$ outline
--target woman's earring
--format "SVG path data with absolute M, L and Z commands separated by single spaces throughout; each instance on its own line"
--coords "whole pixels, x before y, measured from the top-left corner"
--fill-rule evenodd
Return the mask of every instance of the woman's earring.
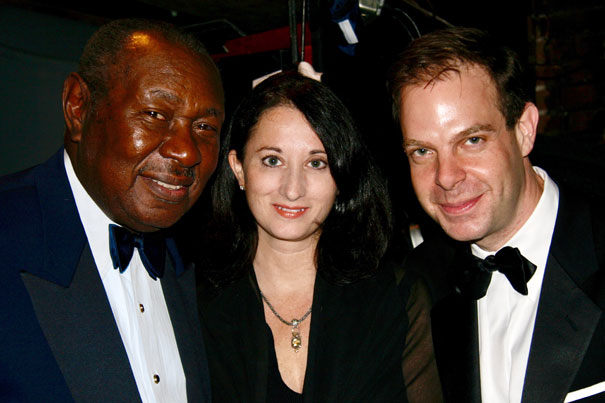
M 240 190 L 244 191 L 245 190 L 245 186 L 243 185 L 241 185 L 239 186 Z

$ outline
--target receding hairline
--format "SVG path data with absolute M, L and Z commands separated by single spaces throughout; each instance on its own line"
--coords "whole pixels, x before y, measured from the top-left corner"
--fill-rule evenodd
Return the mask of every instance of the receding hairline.
M 100 27 L 87 42 L 80 59 L 77 71 L 89 87 L 92 97 L 93 105 L 107 96 L 109 81 L 117 77 L 127 69 L 133 51 L 141 50 L 145 42 L 157 41 L 162 42 L 172 47 L 181 49 L 213 70 L 222 91 L 222 84 L 219 70 L 210 57 L 203 43 L 193 35 L 170 23 L 145 19 L 133 18 L 135 19 L 120 19 L 112 21 Z
M 463 73 L 469 73 L 474 70 L 479 73 L 489 86 L 490 97 L 495 106 L 502 115 L 506 119 L 499 95 L 498 90 L 498 86 L 488 68 L 482 64 L 462 59 L 452 59 L 452 63 L 445 66 L 435 64 L 427 67 L 420 73 L 416 74 L 416 79 L 405 82 L 399 89 L 397 96 L 398 111 L 399 113 L 398 120 L 400 121 L 403 115 L 403 101 L 404 93 L 410 89 L 417 88 L 424 90 L 437 84 L 437 83 L 457 78 L 461 80 Z

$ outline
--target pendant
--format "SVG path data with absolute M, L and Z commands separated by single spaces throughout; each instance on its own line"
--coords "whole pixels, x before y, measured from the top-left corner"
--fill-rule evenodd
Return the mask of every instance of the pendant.
M 302 346 L 302 341 L 299 330 L 298 329 L 299 321 L 295 319 L 291 320 L 292 330 L 291 346 L 294 350 L 297 353 L 300 349 Z

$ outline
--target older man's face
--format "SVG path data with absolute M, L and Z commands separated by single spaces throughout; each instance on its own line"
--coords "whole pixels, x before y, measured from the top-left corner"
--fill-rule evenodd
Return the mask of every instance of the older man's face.
M 223 94 L 218 74 L 208 60 L 202 60 L 184 48 L 167 42 L 147 33 L 136 33 L 117 69 L 123 69 L 109 83 L 108 96 L 99 102 L 83 128 L 73 163 L 76 173 L 87 191 L 103 211 L 115 222 L 137 231 L 147 232 L 171 226 L 195 203 L 217 164 L 220 132 L 224 117 Z

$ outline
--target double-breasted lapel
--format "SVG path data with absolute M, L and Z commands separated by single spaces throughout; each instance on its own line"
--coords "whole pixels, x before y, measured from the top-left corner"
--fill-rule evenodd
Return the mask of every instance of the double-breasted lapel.
M 36 170 L 36 185 L 40 209 L 40 224 L 31 228 L 41 227 L 43 234 L 31 234 L 40 239 L 40 249 L 31 252 L 40 254 L 39 264 L 24 267 L 21 277 L 30 296 L 36 317 L 57 363 L 74 399 L 82 402 L 114 401 L 135 402 L 140 400 L 135 380 L 115 320 L 83 229 L 63 164 L 63 151 L 61 150 L 45 164 Z M 210 401 L 209 377 L 196 304 L 194 270 L 185 270 L 173 240 L 167 240 L 168 246 L 165 275 L 161 280 L 162 288 L 171 320 L 187 382 L 188 401 Z
M 560 195 L 559 208 L 543 282 L 525 379 L 522 402 L 561 402 L 569 392 L 603 381 L 598 375 L 603 362 L 603 310 L 604 292 L 603 276 L 596 276 L 599 271 L 593 235 L 594 218 L 587 204 L 568 200 L 563 190 Z M 481 402 L 476 302 L 452 294 L 441 301 L 433 308 L 432 317 L 434 349 L 447 401 Z M 591 374 L 584 379 L 582 372 L 586 368 Z M 444 265 L 449 266 L 450 261 L 445 261 Z M 594 291 L 587 292 L 588 287 Z
M 476 403 L 481 402 L 480 385 L 477 307 L 476 301 L 454 293 L 442 291 L 437 297 L 441 297 L 436 302 L 431 312 L 431 321 L 434 349 L 445 401 L 450 402 L 463 402 Z M 406 269 L 422 273 L 426 273 L 425 267 L 432 267 L 429 271 L 434 274 L 440 272 L 441 276 L 432 280 L 441 285 L 442 290 L 453 289 L 452 275 L 450 276 L 451 267 L 456 255 L 461 248 L 469 248 L 468 243 L 452 241 L 443 234 L 432 238 L 419 245 L 406 260 Z M 445 298 L 441 294 L 446 294 Z
M 201 402 L 210 401 L 211 394 L 207 361 L 202 336 L 197 306 L 195 273 L 193 269 L 186 270 L 181 260 L 180 256 L 172 239 L 167 239 L 167 248 L 169 252 L 166 257 L 166 269 L 161 281 L 162 289 L 173 328 L 183 369 L 186 377 L 188 402 Z
M 373 277 L 350 284 L 338 285 L 331 283 L 320 275 L 316 275 L 311 323 L 307 369 L 305 376 L 304 395 L 305 402 L 328 401 L 406 401 L 403 374 L 401 366 L 401 353 L 404 349 L 406 331 L 408 326 L 405 305 L 407 301 L 400 293 L 396 285 L 395 275 L 390 267 L 381 267 Z
M 457 295 L 452 295 L 445 298 L 434 307 L 431 314 L 434 350 L 446 402 L 462 402 L 477 403 L 481 402 L 480 383 L 477 307 L 476 301 Z
M 114 401 L 135 402 L 140 400 L 135 381 L 108 301 L 85 235 L 63 165 L 63 152 L 61 149 L 51 160 L 37 170 L 36 183 L 39 199 L 43 237 L 42 250 L 36 252 L 42 254 L 42 265 L 24 267 L 21 277 L 30 295 L 37 319 L 75 401 Z M 116 400 L 115 390 L 120 390 L 119 396 L 121 400 Z
M 89 247 L 86 245 L 82 258 L 73 278 L 68 287 L 63 286 L 28 273 L 23 273 L 22 278 L 28 289 L 39 323 L 73 397 L 76 402 L 98 402 L 102 401 L 133 402 L 141 401 L 124 347 Z
M 267 394 L 268 362 L 269 354 L 265 321 L 262 302 L 254 276 L 253 269 L 250 267 L 249 275 L 245 275 L 215 297 L 216 290 L 204 283 L 200 284 L 199 296 L 200 302 L 202 327 L 208 353 L 210 372 L 214 381 L 212 394 L 214 401 L 239 401 L 247 399 L 251 402 L 265 403 Z M 231 387 L 217 387 L 217 383 L 222 383 Z
M 578 371 L 584 361 L 599 358 L 585 356 L 591 342 L 603 344 L 603 335 L 595 335 L 594 332 L 602 318 L 603 307 L 599 307 L 591 296 L 587 295 L 584 289 L 585 284 L 599 269 L 593 239 L 593 222 L 588 205 L 571 202 L 562 191 L 560 199 L 559 211 L 551 245 L 541 292 L 526 374 L 523 393 L 523 402 L 563 401 L 578 376 Z M 579 382 L 574 387 L 585 387 L 590 385 Z M 595 361 L 594 365 L 599 366 L 604 364 Z
M 71 394 L 39 322 L 23 278 L 29 276 L 60 287 L 65 287 L 70 283 L 86 242 L 84 231 L 79 221 L 63 165 L 63 149 L 45 163 L 26 171 L 2 178 L 2 205 L 0 243 L 0 262 L 2 273 L 0 300 L 5 308 L 0 316 L 2 325 L 0 355 L 0 401 L 48 401 L 67 402 L 72 400 Z

